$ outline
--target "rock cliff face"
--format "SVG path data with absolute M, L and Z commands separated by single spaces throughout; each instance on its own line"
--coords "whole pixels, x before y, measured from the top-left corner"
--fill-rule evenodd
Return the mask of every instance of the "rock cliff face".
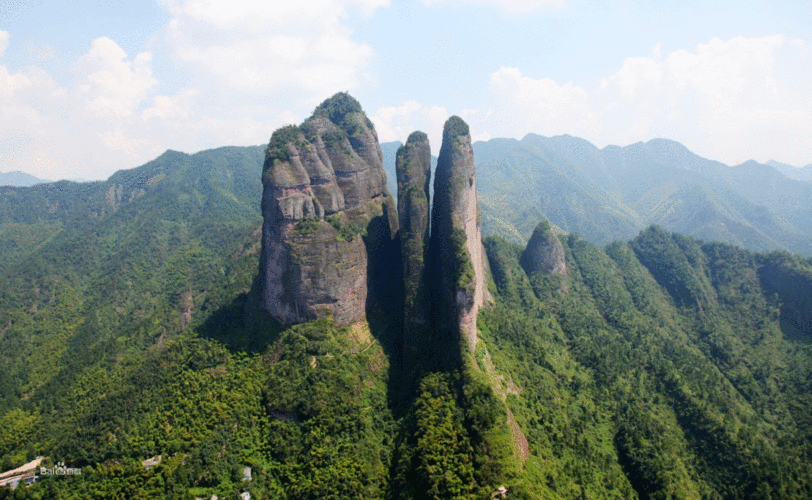
M 520 258 L 520 263 L 529 277 L 530 276 L 541 271 L 550 274 L 561 275 L 565 277 L 567 272 L 564 249 L 560 241 L 551 230 L 549 225 L 546 221 L 542 221 L 536 227 L 527 245 Z
M 323 102 L 301 126 L 288 126 L 274 132 L 267 149 L 263 173 L 263 233 L 259 283 L 261 308 L 284 325 L 330 316 L 338 323 L 349 324 L 362 319 L 369 305 L 367 301 L 369 289 L 385 279 L 398 225 L 394 202 L 387 189 L 380 148 L 374 128 L 356 100 L 343 92 Z
M 479 307 L 483 305 L 488 295 L 486 288 L 485 255 L 481 240 L 481 223 L 479 215 L 475 169 L 468 125 L 459 117 L 453 116 L 445 124 L 442 143 L 435 174 L 431 229 L 431 253 L 435 255 L 436 275 L 439 280 L 438 297 L 442 305 L 438 315 L 443 328 L 459 329 L 473 353 L 476 345 L 476 321 Z
M 397 150 L 396 163 L 398 194 L 398 210 L 400 225 L 404 283 L 404 327 L 419 326 L 427 326 L 427 307 L 424 278 L 424 272 L 429 236 L 429 193 L 431 153 L 428 138 L 424 132 L 414 132 L 409 137 L 406 143 Z

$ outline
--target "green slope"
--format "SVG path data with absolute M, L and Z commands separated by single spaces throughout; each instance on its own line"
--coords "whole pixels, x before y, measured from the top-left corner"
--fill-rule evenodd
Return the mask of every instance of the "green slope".
M 532 488 L 545 488 L 542 498 L 605 497 L 630 498 L 635 493 L 641 498 L 807 498 L 812 490 L 812 476 L 807 466 L 810 455 L 809 379 L 812 330 L 808 312 L 812 262 L 785 254 L 757 254 L 721 243 L 707 244 L 651 227 L 629 243 L 615 243 L 602 250 L 576 237 L 564 237 L 568 272 L 566 285 L 544 274 L 527 277 L 517 262 L 520 248 L 494 238 L 485 243 L 503 303 L 483 312 L 482 329 L 494 362 L 519 389 L 507 400 L 531 443 L 532 454 L 525 467 Z
M 485 240 L 496 300 L 480 312 L 481 348 L 461 366 L 401 363 L 399 333 L 376 322 L 349 329 L 322 320 L 286 329 L 251 315 L 251 290 L 258 266 L 262 148 L 225 148 L 191 155 L 169 152 L 139 169 L 120 172 L 103 183 L 45 185 L 0 193 L 0 221 L 4 242 L 0 275 L 0 464 L 6 471 L 40 455 L 83 468 L 82 476 L 41 478 L 32 488 L 0 491 L 0 498 L 232 498 L 246 490 L 255 498 L 488 498 L 502 484 L 513 498 L 807 498 L 811 496 L 812 390 L 812 260 L 784 253 L 761 254 L 720 243 L 706 243 L 654 227 L 602 250 L 573 234 L 560 237 L 566 254 L 567 278 L 525 273 L 518 261 L 523 248 L 496 237 Z M 422 332 L 423 348 L 440 352 L 449 349 L 434 332 Z M 140 462 L 159 455 L 161 463 L 148 470 Z M 252 466 L 252 481 L 241 480 L 245 466 Z

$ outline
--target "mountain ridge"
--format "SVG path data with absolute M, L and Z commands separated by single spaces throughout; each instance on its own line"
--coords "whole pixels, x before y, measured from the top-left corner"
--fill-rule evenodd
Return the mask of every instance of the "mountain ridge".
M 812 213 L 812 186 L 785 176 L 772 167 L 751 162 L 731 167 L 700 157 L 675 141 L 657 139 L 624 147 L 610 146 L 600 149 L 585 140 L 568 136 L 545 137 L 529 134 L 521 140 L 475 143 L 475 152 L 480 153 L 480 169 L 485 180 L 482 199 L 486 234 L 500 234 L 514 241 L 525 241 L 535 225 L 535 218 L 545 218 L 565 231 L 577 232 L 595 244 L 605 244 L 615 239 L 627 239 L 650 224 L 660 224 L 669 229 L 702 238 L 740 244 L 756 250 L 785 249 L 808 254 L 812 245 L 812 233 L 807 214 Z M 503 208 L 510 199 L 520 200 L 510 213 Z
M 46 183 L 51 181 L 41 179 L 21 171 L 11 171 L 9 172 L 0 172 L 0 186 L 25 187 L 41 183 Z

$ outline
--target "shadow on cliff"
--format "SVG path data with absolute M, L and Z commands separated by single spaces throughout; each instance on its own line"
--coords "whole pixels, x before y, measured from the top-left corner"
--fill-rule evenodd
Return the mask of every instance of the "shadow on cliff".
M 389 362 L 387 395 L 389 408 L 397 420 L 408 408 L 405 395 L 409 394 L 412 385 L 409 381 L 403 362 L 403 306 L 404 302 L 403 269 L 400 233 L 392 237 L 391 215 L 388 205 L 383 205 L 383 215 L 373 218 L 369 224 L 363 241 L 370 252 L 370 257 L 367 262 L 368 292 L 365 313 L 373 336 L 380 344 Z
M 802 270 L 804 266 L 797 261 L 797 257 L 785 252 L 777 251 L 764 257 L 764 264 L 757 270 L 762 289 L 774 297 L 777 305 L 780 309 L 779 324 L 784 337 L 788 340 L 805 344 L 812 344 L 812 276 Z
M 196 329 L 200 337 L 215 340 L 221 343 L 231 352 L 243 352 L 255 354 L 263 352 L 276 341 L 280 333 L 287 328 L 260 310 L 258 299 L 258 275 L 254 280 L 250 292 L 240 294 L 231 302 L 215 311 Z

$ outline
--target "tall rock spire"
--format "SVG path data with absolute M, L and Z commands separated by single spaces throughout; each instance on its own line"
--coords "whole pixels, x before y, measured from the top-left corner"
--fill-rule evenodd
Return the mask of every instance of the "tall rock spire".
M 427 135 L 422 132 L 413 132 L 405 144 L 398 149 L 396 157 L 396 166 L 398 193 L 398 210 L 400 225 L 404 283 L 404 350 L 408 352 L 412 347 L 407 333 L 414 328 L 428 327 L 427 310 L 428 303 L 424 275 L 429 235 L 429 196 L 431 160 L 430 146 Z
M 478 205 L 474 162 L 468 125 L 460 117 L 452 116 L 444 126 L 443 141 L 438 159 L 434 183 L 434 200 L 432 209 L 431 252 L 434 256 L 435 272 L 439 281 L 437 291 L 440 301 L 437 318 L 444 329 L 459 330 L 472 353 L 476 345 L 476 321 L 479 307 L 484 304 L 488 293 L 486 289 L 485 256 L 481 240 L 481 224 Z
M 323 102 L 301 126 L 290 126 L 279 129 L 271 137 L 263 170 L 263 236 L 260 263 L 260 306 L 280 323 L 289 324 L 330 316 L 339 323 L 349 324 L 362 319 L 369 305 L 367 300 L 369 288 L 384 280 L 398 224 L 394 203 L 387 189 L 380 148 L 373 125 L 363 112 L 358 102 L 346 93 L 340 93 Z

